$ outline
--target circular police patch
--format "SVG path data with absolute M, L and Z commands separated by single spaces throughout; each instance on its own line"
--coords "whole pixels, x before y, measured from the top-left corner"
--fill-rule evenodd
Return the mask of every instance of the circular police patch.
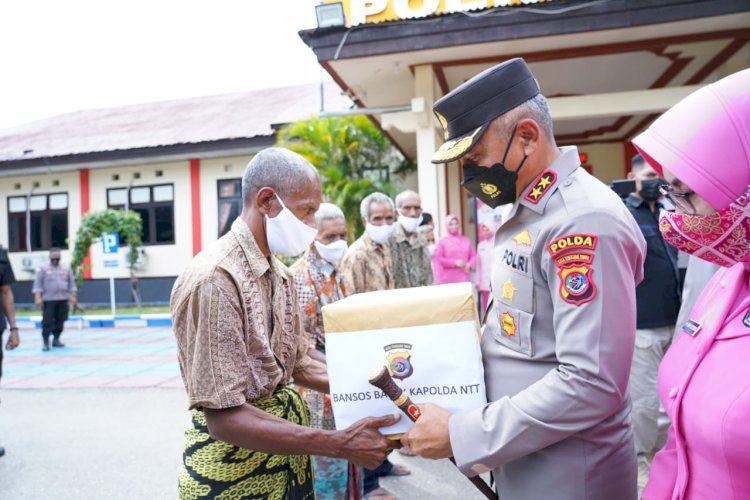
M 589 285 L 589 281 L 585 274 L 581 272 L 572 272 L 565 277 L 565 288 L 570 294 L 575 296 L 579 296 L 586 292 Z
M 593 270 L 587 264 L 579 263 L 578 265 L 568 266 L 563 266 L 557 271 L 560 278 L 560 295 L 563 300 L 577 306 L 590 301 L 595 298 L 597 291 L 596 286 L 592 278 Z

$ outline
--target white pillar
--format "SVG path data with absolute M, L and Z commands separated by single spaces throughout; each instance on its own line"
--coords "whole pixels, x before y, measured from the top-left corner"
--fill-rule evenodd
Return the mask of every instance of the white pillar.
M 436 126 L 438 125 L 432 112 L 432 107 L 436 97 L 436 85 L 432 65 L 421 65 L 415 67 L 415 97 L 424 99 L 424 112 L 420 114 L 416 121 L 417 125 L 416 134 L 417 148 L 418 187 L 422 202 L 423 210 L 433 215 L 436 231 L 436 237 L 442 235 L 446 206 L 446 183 L 443 166 L 432 164 L 430 160 L 433 154 L 441 144 Z

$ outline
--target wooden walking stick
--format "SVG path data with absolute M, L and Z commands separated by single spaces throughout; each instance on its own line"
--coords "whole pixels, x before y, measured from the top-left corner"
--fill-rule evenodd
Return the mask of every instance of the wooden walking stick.
M 399 409 L 408 416 L 409 419 L 415 422 L 420 418 L 421 413 L 417 405 L 413 403 L 406 392 L 395 383 L 388 370 L 384 365 L 370 373 L 369 379 L 369 383 L 383 391 Z M 498 497 L 494 490 L 483 480 L 479 476 L 467 477 L 475 487 L 488 499 L 497 500 Z M 455 459 L 450 457 L 451 462 L 456 465 Z

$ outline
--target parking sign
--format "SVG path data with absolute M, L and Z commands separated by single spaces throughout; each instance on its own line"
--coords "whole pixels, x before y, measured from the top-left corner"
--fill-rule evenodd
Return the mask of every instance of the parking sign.
M 101 238 L 103 253 L 105 254 L 104 265 L 105 268 L 115 268 L 119 267 L 119 260 L 117 256 L 119 249 L 119 233 L 102 233 Z

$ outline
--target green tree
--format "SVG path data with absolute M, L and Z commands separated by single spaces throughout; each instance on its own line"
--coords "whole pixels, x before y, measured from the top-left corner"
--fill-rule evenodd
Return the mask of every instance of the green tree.
M 88 213 L 82 220 L 76 235 L 74 248 L 72 254 L 71 269 L 80 288 L 83 281 L 83 260 L 86 256 L 91 245 L 98 241 L 101 233 L 119 233 L 122 241 L 126 241 L 130 249 L 129 256 L 129 267 L 131 279 L 133 286 L 132 290 L 135 302 L 140 308 L 140 298 L 137 288 L 137 281 L 135 277 L 135 265 L 138 258 L 137 248 L 142 244 L 142 224 L 140 215 L 133 211 L 108 209 L 101 211 Z
M 371 192 L 380 191 L 392 196 L 393 187 L 391 181 L 391 174 L 402 175 L 414 169 L 414 165 L 399 152 L 366 115 L 345 117 L 312 118 L 306 121 L 295 122 L 281 128 L 277 137 L 277 146 L 284 147 L 300 154 L 316 166 L 322 177 L 323 190 L 326 200 L 339 206 L 344 211 L 350 241 L 363 231 L 359 210 L 360 201 Z

